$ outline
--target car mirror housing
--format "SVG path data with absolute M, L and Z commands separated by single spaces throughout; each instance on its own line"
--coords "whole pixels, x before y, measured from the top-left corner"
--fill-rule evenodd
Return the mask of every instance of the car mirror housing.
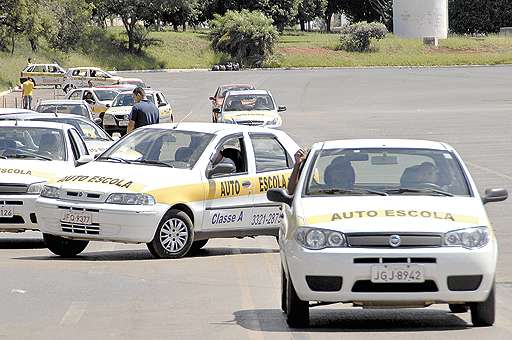
M 283 112 L 287 110 L 286 106 L 279 106 L 278 108 L 278 112 Z
M 212 168 L 208 171 L 207 176 L 209 178 L 216 177 L 222 175 L 232 174 L 236 172 L 236 166 L 230 163 L 219 163 Z
M 115 140 L 119 140 L 121 138 L 121 134 L 118 132 L 114 132 L 112 135 L 112 139 Z
M 484 204 L 494 202 L 498 202 L 505 201 L 508 197 L 508 192 L 506 189 L 502 188 L 490 188 L 492 189 L 487 189 L 485 190 L 485 194 L 482 198 L 483 205 Z
M 277 189 L 270 189 L 267 193 L 266 195 L 268 200 L 272 202 L 283 203 L 288 204 L 290 207 L 293 201 L 293 196 L 289 195 L 285 190 L 280 188 L 275 188 Z
M 210 96 L 209 99 L 210 101 L 214 101 L 216 99 L 212 96 Z

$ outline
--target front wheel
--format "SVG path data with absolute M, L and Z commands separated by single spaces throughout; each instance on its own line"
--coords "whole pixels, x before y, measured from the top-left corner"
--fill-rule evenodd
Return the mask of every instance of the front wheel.
M 155 258 L 161 258 L 174 259 L 184 257 L 189 251 L 193 242 L 193 235 L 192 231 L 193 225 L 191 220 L 187 214 L 179 210 L 171 209 L 163 217 L 155 233 L 153 240 L 147 244 L 148 249 Z
M 88 245 L 89 241 L 77 240 L 73 240 L 65 238 L 58 236 L 47 234 L 43 234 L 43 239 L 48 249 L 53 253 L 60 256 L 65 257 L 73 257 L 81 253 Z
M 480 327 L 493 326 L 495 319 L 495 284 L 494 282 L 491 291 L 489 295 L 485 301 L 476 303 L 472 303 L 470 306 L 471 312 L 471 318 L 472 322 L 475 327 Z
M 286 294 L 286 306 L 287 322 L 290 327 L 295 328 L 303 328 L 309 326 L 309 301 L 303 301 L 298 297 L 292 282 L 291 278 L 288 278 L 286 284 L 287 289 Z

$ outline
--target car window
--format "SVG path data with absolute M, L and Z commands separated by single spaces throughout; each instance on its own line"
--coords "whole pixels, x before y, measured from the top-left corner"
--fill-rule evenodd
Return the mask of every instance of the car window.
M 94 91 L 97 97 L 100 101 L 108 101 L 115 100 L 113 99 L 117 96 L 118 92 L 113 90 L 96 90 Z
M 285 149 L 274 136 L 256 135 L 257 136 L 251 135 L 251 142 L 253 147 L 256 165 L 256 172 L 262 172 L 280 170 L 290 168 L 292 164 Z
M 83 99 L 81 97 L 82 91 L 80 90 L 76 90 L 74 91 L 70 94 L 68 98 L 72 100 L 79 100 Z
M 236 86 L 231 86 L 223 87 L 221 93 L 221 97 L 225 97 L 226 93 L 229 91 L 241 91 L 250 90 L 254 89 L 254 87 L 249 85 L 238 85 Z
M 36 112 L 47 113 L 71 114 L 82 116 L 90 119 L 89 112 L 86 106 L 82 104 L 42 104 L 37 107 Z
M 242 135 L 237 135 L 223 140 L 217 147 L 214 153 L 211 158 L 212 162 L 212 166 L 222 163 L 229 163 L 234 165 L 236 169 L 236 174 L 246 173 L 248 170 L 247 154 L 244 142 L 244 139 Z
M 75 128 L 84 140 L 91 140 L 110 141 L 112 140 L 105 131 L 104 131 L 95 124 L 89 121 L 85 121 L 77 118 L 71 119 L 59 117 L 53 118 L 38 118 L 33 120 L 42 121 L 59 122 L 71 125 Z
M 212 134 L 188 131 L 167 130 L 159 129 L 145 129 L 141 130 L 137 130 L 125 137 L 103 155 L 102 159 L 109 157 L 120 159 L 135 163 L 144 163 L 149 165 L 162 166 L 168 166 L 178 168 L 189 169 L 193 167 L 213 137 Z
M 46 67 L 43 65 L 38 65 L 34 67 L 31 72 L 46 72 Z
M 74 69 L 76 70 L 72 70 L 72 76 L 83 77 L 85 77 L 87 73 L 87 69 Z
M 80 157 L 89 154 L 86 146 L 83 140 L 80 136 L 78 132 L 74 129 L 70 129 L 69 131 L 71 135 L 75 141 L 77 145 Z
M 265 111 L 270 110 L 274 110 L 274 104 L 270 95 L 266 94 L 257 95 L 251 94 L 243 94 L 239 95 L 231 95 L 226 98 L 224 105 L 224 111 L 244 111 L 263 110 Z
M 62 131 L 55 129 L 48 128 L 30 127 L 10 126 L 8 127 L 0 127 L 0 155 L 9 158 L 32 159 L 66 160 L 65 143 Z
M 127 93 L 129 94 L 118 94 L 115 98 L 112 105 L 113 107 L 128 106 L 133 106 L 134 102 L 133 97 L 131 93 Z M 146 95 L 146 99 L 149 101 L 154 103 L 153 95 Z
M 390 194 L 429 194 L 428 190 L 440 190 L 454 195 L 467 196 L 471 194 L 462 168 L 455 155 L 449 151 L 422 149 L 410 149 L 380 148 L 378 149 L 329 149 L 321 151 L 310 169 L 306 192 L 312 194 L 321 193 L 331 189 L 350 189 L 354 188 L 386 192 Z M 419 191 L 415 193 L 410 191 L 400 192 L 403 188 Z

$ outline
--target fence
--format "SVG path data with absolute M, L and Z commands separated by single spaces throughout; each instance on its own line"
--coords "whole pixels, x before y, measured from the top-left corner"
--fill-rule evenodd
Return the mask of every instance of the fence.
M 48 87 L 38 87 L 34 89 L 32 105 L 32 110 L 36 107 L 38 102 L 42 100 L 63 99 L 65 94 L 59 87 L 59 89 Z M 22 108 L 22 96 L 21 91 L 17 90 L 12 92 L 9 94 L 0 97 L 0 108 Z

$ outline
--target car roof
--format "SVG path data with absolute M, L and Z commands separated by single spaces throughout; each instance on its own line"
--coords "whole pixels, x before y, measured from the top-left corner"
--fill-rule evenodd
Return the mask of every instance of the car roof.
M 28 120 L 2 120 L 0 123 L 0 127 L 13 127 L 17 126 L 22 127 L 30 127 L 47 128 L 51 128 L 55 129 L 64 130 L 71 128 L 72 126 L 67 124 L 61 123 L 51 122 L 47 122 Z
M 109 90 L 117 92 L 120 92 L 119 89 L 114 88 L 110 88 L 94 87 L 81 87 L 79 88 L 73 89 L 73 90 L 69 92 L 71 92 L 79 90 L 83 91 L 84 90 L 94 91 L 97 90 L 102 90 L 106 91 Z
M 227 134 L 232 133 L 240 132 L 269 133 L 278 135 L 282 132 L 279 130 L 275 130 L 262 127 L 252 126 L 237 124 L 215 123 L 189 122 L 185 122 L 181 123 L 166 123 L 150 125 L 142 127 L 142 129 L 152 128 L 165 130 L 169 130 L 174 129 L 178 131 L 192 131 L 206 133 L 212 133 L 214 134 L 222 132 Z
M 99 70 L 107 72 L 107 71 L 104 70 L 100 68 L 96 67 L 72 67 L 74 68 L 69 68 L 68 71 L 70 70 L 83 69 Z
M 27 65 L 27 67 L 32 66 L 49 66 L 47 65 L 54 66 L 59 66 L 60 68 L 60 65 L 56 63 L 33 63 L 35 64 L 31 64 Z
M 83 100 L 79 100 L 63 99 L 59 99 L 57 100 L 43 100 L 38 103 L 38 107 L 39 105 L 52 104 L 61 104 L 59 105 L 66 104 L 74 104 L 87 105 L 87 103 Z
M 16 114 L 6 115 L 0 116 L 0 121 L 11 120 L 30 120 L 43 118 L 52 118 L 73 119 L 77 119 L 85 121 L 91 121 L 83 116 L 72 114 L 50 113 L 36 113 L 30 114 Z
M 38 113 L 32 110 L 23 109 L 15 108 L 0 108 L 0 115 L 13 114 L 25 114 Z
M 453 148 L 447 144 L 441 142 L 425 140 L 403 139 L 349 139 L 345 140 L 334 140 L 316 143 L 312 147 L 313 150 L 321 149 L 346 148 L 403 148 L 426 149 L 449 151 L 453 151 Z
M 231 95 L 248 95 L 246 94 L 253 95 L 259 95 L 270 94 L 269 91 L 265 90 L 245 90 L 243 91 L 228 91 L 228 94 Z
M 252 84 L 244 83 L 235 83 L 231 84 L 227 84 L 221 85 L 219 87 L 250 87 L 256 87 Z

